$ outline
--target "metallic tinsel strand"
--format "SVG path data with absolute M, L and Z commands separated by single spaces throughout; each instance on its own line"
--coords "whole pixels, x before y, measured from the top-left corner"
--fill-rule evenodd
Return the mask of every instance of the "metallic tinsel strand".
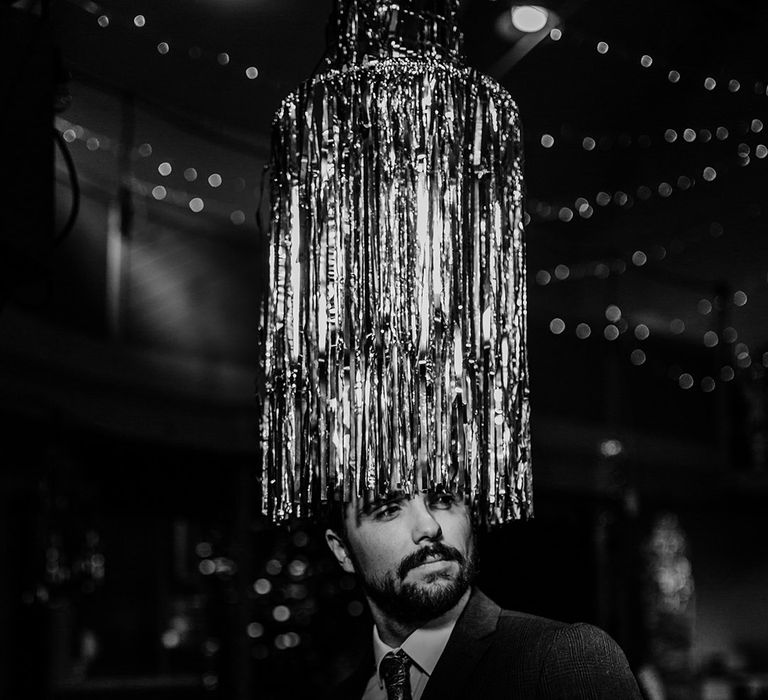
M 476 519 L 491 524 L 532 514 L 525 321 L 526 303 L 522 216 L 521 144 L 517 109 L 508 94 L 493 81 L 441 56 L 414 58 L 405 56 L 370 60 L 325 71 L 287 98 L 275 117 L 273 136 L 270 295 L 266 316 L 266 391 L 262 410 L 263 510 L 277 520 L 314 513 L 338 493 L 346 502 L 356 496 L 366 499 L 395 488 L 407 490 L 442 487 L 460 490 L 471 496 Z

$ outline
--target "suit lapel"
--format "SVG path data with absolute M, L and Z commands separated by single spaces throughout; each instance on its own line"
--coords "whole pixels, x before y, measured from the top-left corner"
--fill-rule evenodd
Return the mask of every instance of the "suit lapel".
M 473 670 L 491 643 L 493 633 L 496 629 L 501 609 L 475 587 L 465 609 L 459 618 L 446 646 L 425 689 L 422 700 L 450 700 L 464 697 L 462 690 Z

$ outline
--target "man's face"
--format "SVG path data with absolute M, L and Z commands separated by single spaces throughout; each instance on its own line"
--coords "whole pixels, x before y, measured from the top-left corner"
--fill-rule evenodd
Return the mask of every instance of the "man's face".
M 412 496 L 393 494 L 364 509 L 356 509 L 353 504 L 348 505 L 345 516 L 346 539 L 329 537 L 329 544 L 345 570 L 356 573 L 370 601 L 391 617 L 405 623 L 426 621 L 438 616 L 455 605 L 470 585 L 474 574 L 475 562 L 474 540 L 469 511 L 465 502 L 449 493 L 420 493 Z

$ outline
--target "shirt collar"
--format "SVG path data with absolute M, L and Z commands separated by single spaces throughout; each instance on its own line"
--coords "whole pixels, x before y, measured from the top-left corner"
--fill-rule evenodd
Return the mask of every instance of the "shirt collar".
M 420 670 L 428 675 L 432 674 L 454 628 L 458 618 L 469 600 L 471 589 L 468 589 L 457 604 L 441 616 L 430 621 L 410 634 L 399 648 L 406 652 L 409 657 Z M 380 662 L 389 651 L 398 651 L 382 641 L 375 623 L 373 629 L 373 648 L 375 665 L 380 685 L 384 684 L 379 672 Z

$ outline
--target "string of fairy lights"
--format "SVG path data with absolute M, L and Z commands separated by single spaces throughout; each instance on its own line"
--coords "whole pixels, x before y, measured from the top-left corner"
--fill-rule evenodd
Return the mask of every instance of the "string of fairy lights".
M 692 189 L 700 182 L 710 183 L 729 171 L 726 167 L 708 165 L 696 172 L 654 184 L 644 183 L 625 190 L 599 191 L 592 200 L 580 195 L 573 203 L 554 204 L 545 200 L 529 198 L 526 220 L 568 222 L 591 219 L 601 208 L 612 206 L 625 210 L 631 209 L 636 201 L 646 202 L 656 195 L 664 200 L 677 191 L 684 192 Z M 580 146 L 584 153 L 636 146 L 644 150 L 658 144 L 700 144 L 725 142 L 735 136 L 752 137 L 763 132 L 764 122 L 756 116 L 743 123 L 694 128 L 690 126 L 664 129 L 663 136 L 619 134 L 578 134 L 566 124 L 561 127 L 559 138 L 550 133 L 542 133 L 538 141 L 542 149 L 561 148 L 564 144 Z M 551 283 L 592 277 L 600 279 L 623 274 L 632 267 L 643 267 L 648 261 L 663 260 L 668 253 L 681 252 L 687 245 L 678 239 L 672 239 L 667 247 L 657 242 L 623 256 L 571 267 L 561 263 L 548 270 L 540 270 L 535 273 L 535 282 L 543 287 Z M 202 197 L 166 183 L 134 178 L 128 183 L 133 193 L 198 213 L 204 211 L 215 216 L 227 217 L 233 225 L 242 225 L 246 219 L 245 212 L 209 196 Z M 644 53 L 636 60 L 625 50 L 600 40 L 593 42 L 597 55 L 612 55 L 637 64 L 643 69 L 664 69 L 669 84 L 685 83 L 683 74 L 656 57 Z M 100 5 L 86 1 L 75 3 L 94 17 L 98 26 L 105 30 L 116 27 L 146 31 L 149 22 L 145 14 L 130 15 L 103 12 Z M 105 150 L 116 156 L 118 149 L 114 140 L 58 117 L 58 126 L 67 142 L 82 141 L 89 151 Z M 239 70 L 249 81 L 260 77 L 257 67 L 234 61 L 228 51 L 211 52 L 194 45 L 186 51 L 191 60 L 205 59 L 214 60 L 221 66 Z M 760 161 L 768 156 L 768 147 L 762 143 L 751 145 L 743 141 L 736 147 L 741 168 L 750 164 L 752 155 Z M 629 323 L 621 315 L 604 326 L 603 337 L 610 343 L 629 331 Z M 550 30 L 550 41 L 559 42 L 566 36 L 574 40 L 570 43 L 583 47 L 588 43 L 585 35 L 569 30 L 567 35 L 561 27 Z M 157 164 L 158 174 L 165 179 L 174 171 L 174 158 L 167 158 Z M 741 367 L 749 366 L 749 351 L 737 346 L 735 350 L 736 363 Z M 589 324 L 581 321 L 575 325 L 576 336 L 584 340 L 593 333 Z M 636 347 L 630 354 L 631 364 L 639 366 L 646 362 L 646 352 Z M 142 159 L 153 156 L 153 145 L 145 143 L 135 148 L 135 155 Z M 701 88 L 711 93 L 718 88 L 718 79 L 706 75 L 701 82 Z M 183 170 L 184 179 L 191 184 L 199 179 L 200 169 L 190 166 Z M 208 184 L 213 191 L 222 186 L 223 178 L 218 172 L 211 172 L 207 177 Z M 552 334 L 561 335 L 565 330 L 565 322 L 556 317 L 549 323 Z M 158 54 L 164 56 L 172 52 L 172 43 L 165 39 L 154 46 Z M 735 94 L 742 90 L 744 83 L 734 78 L 726 83 L 728 93 Z M 643 323 L 634 327 L 635 338 L 642 342 L 650 332 Z M 675 335 L 684 332 L 685 326 L 681 319 L 673 319 L 669 328 Z M 713 221 L 709 228 L 710 239 L 723 234 L 723 225 Z M 710 348 L 719 341 L 714 331 L 706 331 L 703 343 Z M 682 389 L 692 388 L 688 372 L 676 377 Z M 715 387 L 714 378 L 704 377 L 701 381 L 702 391 L 712 391 Z M 246 179 L 237 177 L 232 180 L 236 192 L 245 191 Z M 764 82 L 755 81 L 754 94 L 767 95 L 768 91 Z M 720 381 L 731 381 L 733 369 L 724 366 Z M 738 333 L 731 327 L 724 337 Z M 734 296 L 742 294 L 746 304 L 747 292 L 739 291 Z
M 761 133 L 765 127 L 762 119 L 755 117 L 748 121 L 743 120 L 738 124 L 731 123 L 730 127 L 722 124 L 716 127 L 703 127 L 681 126 L 665 128 L 663 132 L 653 135 L 648 133 L 632 134 L 625 131 L 612 133 L 587 133 L 567 123 L 561 124 L 559 137 L 544 131 L 539 138 L 538 145 L 547 150 L 561 148 L 563 144 L 576 147 L 588 152 L 604 152 L 619 149 L 627 149 L 634 146 L 645 150 L 657 145 L 665 146 L 675 144 L 709 144 L 716 145 L 740 135 L 745 137 Z M 755 155 L 759 158 L 765 158 L 768 152 L 764 144 L 759 144 L 756 149 Z
M 179 47 L 169 37 L 157 42 L 153 41 L 150 35 L 152 24 L 146 14 L 119 13 L 113 9 L 108 12 L 99 4 L 91 0 L 70 0 L 70 3 L 77 6 L 92 16 L 97 26 L 103 30 L 108 31 L 115 28 L 135 30 L 142 33 L 148 44 L 152 43 L 157 54 L 161 56 L 167 56 L 184 50 Z M 254 81 L 261 76 L 258 67 L 248 62 L 240 61 L 233 57 L 230 51 L 226 51 L 203 49 L 199 44 L 193 44 L 187 48 L 186 53 L 189 59 L 194 61 L 207 60 L 242 76 L 247 81 Z
M 614 134 L 599 134 L 578 133 L 568 125 L 561 125 L 561 137 L 545 132 L 538 137 L 541 149 L 554 149 L 563 144 L 579 146 L 584 152 L 603 151 L 635 145 L 642 149 L 661 144 L 702 144 L 724 142 L 733 136 L 752 137 L 763 132 L 764 121 L 756 116 L 736 124 L 694 128 L 690 126 L 664 129 L 662 138 L 646 134 L 633 136 L 625 132 Z M 549 270 L 542 269 L 535 272 L 535 280 L 541 287 L 556 282 L 594 277 L 600 279 L 623 274 L 632 267 L 641 268 L 651 260 L 663 260 L 668 254 L 667 247 L 653 242 L 647 251 L 637 250 L 626 256 L 579 265 L 575 270 L 561 262 Z M 689 390 L 698 385 L 705 394 L 714 391 L 719 383 L 728 383 L 736 377 L 735 368 L 746 369 L 753 365 L 749 346 L 738 341 L 738 330 L 728 325 L 719 336 L 713 329 L 705 331 L 701 341 L 706 348 L 714 348 L 722 342 L 732 346 L 732 362 L 724 364 L 716 376 L 706 375 L 699 377 L 676 366 L 669 368 L 668 376 L 683 390 Z M 591 203 L 586 197 L 576 198 L 573 207 L 529 198 L 529 210 L 536 220 L 568 223 L 578 219 L 591 219 L 597 209 L 612 204 L 621 209 L 630 209 L 636 200 L 627 191 L 612 192 L 599 191 Z M 617 305 L 612 304 L 605 308 L 605 321 L 601 336 L 609 343 L 630 332 L 639 344 L 650 338 L 651 331 L 645 323 L 638 323 L 632 328 Z M 668 198 L 677 190 L 686 191 L 696 186 L 698 179 L 694 174 L 682 174 L 673 182 L 663 181 L 654 186 L 642 184 L 633 189 L 637 200 L 648 201 L 656 192 L 660 198 Z M 681 72 L 648 54 L 643 54 L 635 61 L 629 52 L 620 49 L 612 52 L 625 60 L 636 62 L 642 69 L 660 68 L 666 71 L 666 78 L 670 84 L 681 84 L 683 77 Z M 739 166 L 744 167 L 752 163 L 752 156 L 761 161 L 768 156 L 768 147 L 763 143 L 751 145 L 743 141 L 736 148 Z M 708 165 L 699 171 L 698 176 L 705 182 L 712 182 L 732 169 Z M 642 347 L 635 347 L 628 353 L 631 364 L 639 367 L 647 362 L 647 353 Z M 589 323 L 582 321 L 572 324 L 577 339 L 585 340 L 594 334 Z M 700 314 L 707 315 L 723 300 L 701 298 L 696 307 Z M 558 337 L 566 332 L 566 323 L 562 318 L 556 317 L 549 322 L 549 331 Z M 737 307 L 745 306 L 750 296 L 744 290 L 736 290 L 728 302 Z M 685 321 L 675 317 L 669 324 L 669 332 L 679 336 L 686 331 Z M 718 79 L 706 75 L 700 82 L 702 89 L 711 93 L 718 88 Z M 723 83 L 730 94 L 739 93 L 745 84 L 733 78 Z M 710 224 L 708 238 L 719 238 L 724 232 L 723 225 L 715 221 Z M 598 55 L 606 55 L 612 50 L 607 41 L 592 42 Z M 753 83 L 754 95 L 767 96 L 766 82 L 758 80 Z M 670 240 L 671 252 L 681 253 L 687 245 L 678 238 Z M 550 31 L 550 40 L 559 42 L 566 34 L 561 27 Z M 768 352 L 760 358 L 762 367 L 768 367 Z M 587 41 L 573 33 L 580 40 L 572 42 L 583 47 Z
M 247 217 L 244 211 L 208 195 L 204 198 L 185 190 L 173 187 L 166 183 L 145 180 L 132 176 L 127 184 L 132 192 L 139 196 L 170 204 L 197 214 L 205 211 L 220 218 L 226 218 L 234 225 L 239 226 L 245 223 Z M 91 152 L 100 151 L 105 152 L 116 158 L 120 154 L 117 141 L 105 135 L 57 116 L 54 123 L 67 143 L 81 142 Z M 201 174 L 201 169 L 190 166 L 183 170 L 183 178 L 190 183 L 203 179 L 213 191 L 219 190 L 225 182 L 220 172 L 212 171 L 206 176 Z M 146 142 L 133 149 L 132 159 L 150 159 L 154 154 L 154 147 Z M 174 157 L 160 161 L 156 166 L 158 174 L 165 179 L 174 172 L 173 162 L 179 162 Z M 238 176 L 228 179 L 231 183 L 231 190 L 237 194 L 246 191 L 247 183 L 245 178 Z
M 541 269 L 534 274 L 534 281 L 540 286 L 591 278 L 601 279 L 624 274 L 631 268 L 641 268 L 651 261 L 661 261 L 671 254 L 681 254 L 687 245 L 678 238 L 671 238 L 667 247 L 658 243 L 648 246 L 648 252 L 637 250 L 626 256 L 572 266 L 560 263 L 549 270 Z M 128 184 L 134 194 L 198 213 L 204 210 L 213 216 L 226 217 L 234 225 L 242 225 L 247 218 L 244 212 L 209 196 L 204 199 L 187 191 L 153 181 L 132 177 Z M 67 143 L 82 142 L 88 151 L 105 151 L 116 157 L 119 150 L 116 140 L 58 116 L 55 123 Z M 630 331 L 630 325 L 615 305 L 611 305 L 605 310 L 607 323 L 601 331 L 605 340 L 611 343 Z M 700 389 L 706 393 L 713 391 L 719 382 L 728 383 L 736 376 L 732 366 L 724 365 L 718 378 L 705 375 L 699 381 Z M 748 346 L 741 343 L 734 345 L 735 365 L 740 368 L 748 368 L 752 362 Z M 691 389 L 695 384 L 692 373 L 677 370 L 672 373 L 672 378 L 681 389 Z M 593 335 L 592 326 L 584 320 L 573 325 L 576 338 L 585 340 Z M 631 350 L 628 357 L 631 364 L 638 367 L 647 362 L 647 351 L 638 347 Z M 142 143 L 133 150 L 134 159 L 149 159 L 155 154 L 151 143 Z M 566 329 L 566 323 L 559 316 L 550 320 L 549 329 L 553 335 L 562 336 Z M 220 189 L 225 179 L 217 172 L 212 172 L 205 179 L 212 190 Z M 650 336 L 650 330 L 646 324 L 638 323 L 633 330 L 636 340 L 642 342 Z M 169 177 L 174 171 L 171 159 L 158 162 L 157 171 L 161 177 Z M 702 341 L 705 347 L 715 347 L 721 340 L 713 330 L 705 331 Z M 708 238 L 718 238 L 724 234 L 724 226 L 714 220 L 708 227 Z M 198 168 L 190 166 L 183 170 L 184 179 L 189 183 L 201 180 Z M 675 318 L 670 323 L 670 332 L 676 336 L 685 332 L 685 321 Z M 723 342 L 735 344 L 738 333 L 734 327 L 727 327 L 723 333 Z M 605 206 L 618 198 L 602 192 L 595 197 L 598 206 Z M 748 294 L 740 289 L 732 296 L 735 306 L 747 304 Z M 235 192 L 244 192 L 247 181 L 241 177 L 231 178 Z M 698 309 L 705 316 L 714 308 L 708 299 L 700 299 Z M 581 197 L 574 205 L 581 211 L 589 204 Z M 528 200 L 534 211 L 542 206 L 541 200 Z M 768 357 L 763 357 L 763 364 L 768 363 Z M 618 197 L 619 206 L 624 198 Z
M 706 74 L 689 75 L 661 57 L 630 51 L 616 42 L 611 43 L 571 26 L 567 32 L 561 27 L 550 29 L 549 38 L 552 42 L 559 42 L 565 38 L 572 46 L 581 49 L 594 50 L 598 55 L 616 57 L 628 64 L 638 66 L 642 69 L 661 75 L 671 85 L 685 85 L 692 81 L 706 92 L 711 93 L 719 89 L 733 95 L 748 93 L 747 86 L 751 84 L 753 95 L 760 97 L 768 96 L 768 82 L 762 79 L 748 78 L 739 79 L 735 77 L 718 80 L 714 75 L 722 75 L 728 72 L 724 67 Z
M 645 183 L 612 192 L 602 190 L 596 193 L 592 201 L 581 195 L 572 202 L 554 203 L 543 199 L 528 198 L 529 210 L 535 220 L 544 222 L 559 221 L 563 223 L 592 218 L 599 209 L 614 205 L 617 209 L 627 210 L 632 208 L 636 202 L 645 202 L 656 196 L 666 200 L 676 192 L 686 192 L 691 190 L 701 182 L 711 183 L 720 178 L 730 175 L 735 170 L 727 165 L 718 164 L 717 169 L 711 165 L 705 166 L 695 173 L 687 174 L 661 181 L 655 184 Z M 749 144 L 740 143 L 737 148 L 738 166 L 744 168 L 753 162 L 751 158 L 752 148 Z M 754 148 L 754 155 L 761 161 L 768 156 L 768 147 L 761 143 Z
M 751 351 L 746 343 L 738 341 L 739 335 L 737 329 L 729 325 L 719 334 L 712 330 L 706 331 L 701 339 L 704 347 L 712 349 L 716 347 L 722 342 L 731 348 L 728 352 L 729 360 L 722 365 L 716 375 L 704 374 L 698 377 L 692 372 L 688 372 L 676 365 L 667 368 L 667 375 L 681 390 L 689 390 L 698 385 L 702 392 L 709 393 L 715 390 L 719 384 L 727 384 L 735 378 L 737 369 L 747 370 L 753 363 Z M 602 329 L 602 336 L 606 342 L 615 342 L 623 335 L 633 336 L 636 346 L 628 352 L 628 359 L 633 366 L 638 367 L 645 365 L 648 359 L 647 350 L 640 346 L 651 337 L 652 331 L 646 323 L 631 324 L 624 316 L 620 307 L 615 304 L 610 304 L 605 308 L 604 315 L 606 323 Z M 573 325 L 575 336 L 580 340 L 586 340 L 593 335 L 592 327 L 589 323 L 582 321 Z M 556 336 L 563 336 L 568 326 L 561 317 L 553 317 L 549 323 L 549 331 Z M 682 335 L 686 330 L 686 323 L 681 318 L 674 318 L 669 324 L 669 331 L 674 335 Z M 708 315 L 714 306 L 708 299 L 704 298 L 698 302 L 699 314 Z M 732 304 L 743 307 L 747 302 L 747 294 L 740 290 L 733 294 Z M 768 352 L 763 352 L 759 362 L 763 368 L 768 368 Z

